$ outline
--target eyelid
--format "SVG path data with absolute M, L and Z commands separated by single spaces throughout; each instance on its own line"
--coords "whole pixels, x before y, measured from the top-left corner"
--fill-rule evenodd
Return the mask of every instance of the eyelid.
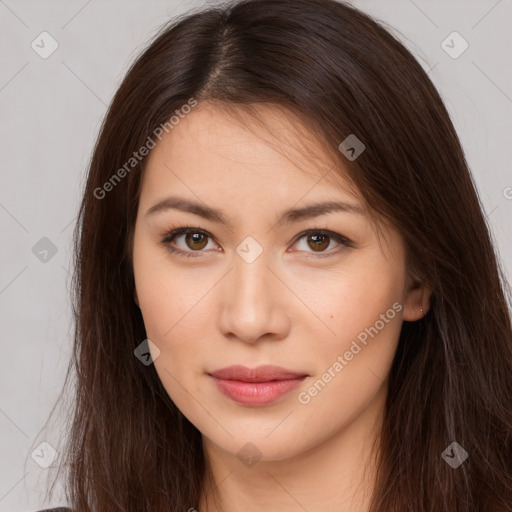
M 294 252 L 303 252 L 307 253 L 309 258 L 317 258 L 328 257 L 338 253 L 345 248 L 353 248 L 354 246 L 351 240 L 341 234 L 326 228 L 315 227 L 307 229 L 296 235 L 289 244 L 295 245 L 299 241 L 306 236 L 311 233 L 329 236 L 333 240 L 341 246 L 327 251 L 321 251 L 317 253 L 314 251 L 291 251 Z M 182 224 L 178 227 L 171 227 L 161 241 L 161 242 L 168 251 L 186 257 L 202 257 L 200 254 L 208 251 L 200 250 L 196 251 L 179 249 L 171 246 L 171 242 L 177 237 L 185 234 L 194 233 L 202 234 L 216 243 L 214 236 L 206 230 L 186 224 Z
M 352 241 L 345 236 L 341 234 L 326 228 L 310 228 L 300 233 L 293 239 L 292 246 L 294 245 L 310 233 L 324 235 L 328 236 L 338 244 L 338 246 L 330 250 L 317 252 L 313 251 L 291 251 L 305 254 L 304 258 L 309 260 L 313 259 L 317 260 L 323 258 L 327 258 L 338 255 L 346 249 L 354 247 Z
M 165 249 L 172 253 L 187 257 L 200 257 L 201 253 L 206 251 L 200 251 L 184 250 L 173 247 L 170 244 L 176 237 L 190 233 L 198 233 L 207 237 L 216 243 L 214 237 L 207 231 L 201 228 L 200 228 L 186 224 L 183 224 L 175 228 L 171 227 L 163 238 L 160 240 Z

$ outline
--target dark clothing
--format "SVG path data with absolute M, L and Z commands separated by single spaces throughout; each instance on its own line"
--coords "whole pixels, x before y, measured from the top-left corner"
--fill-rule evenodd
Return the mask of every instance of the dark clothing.
M 69 508 L 64 507 L 60 507 L 58 508 L 46 509 L 38 511 L 36 512 L 71 512 L 73 511 Z

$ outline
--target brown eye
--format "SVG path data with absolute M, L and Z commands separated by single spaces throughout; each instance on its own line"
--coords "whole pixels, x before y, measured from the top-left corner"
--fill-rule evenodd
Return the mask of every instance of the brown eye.
M 329 230 L 317 229 L 302 232 L 298 237 L 296 244 L 299 251 L 305 253 L 307 257 L 311 257 L 307 254 L 316 253 L 315 257 L 324 257 L 333 256 L 339 253 L 345 249 L 353 247 L 351 241 L 347 238 L 340 234 Z
M 309 247 L 310 247 L 315 251 L 322 251 L 329 246 L 330 238 L 327 234 L 312 234 L 307 237 L 307 242 Z
M 171 253 L 187 257 L 203 257 L 205 252 L 212 252 L 203 249 L 207 247 L 209 239 L 213 241 L 212 236 L 207 232 L 200 229 L 187 226 L 170 232 L 168 235 L 161 240 L 162 245 Z M 298 238 L 295 245 L 301 246 L 299 242 L 305 242 L 306 247 L 298 250 L 299 252 L 306 253 L 317 253 L 317 257 L 332 256 L 336 255 L 344 249 L 353 247 L 351 241 L 338 233 L 327 230 L 321 230 L 315 229 L 301 233 Z M 334 248 L 329 248 L 334 241 Z
M 181 256 L 192 257 L 197 257 L 201 256 L 210 239 L 211 239 L 211 235 L 197 228 L 189 227 L 184 227 L 170 232 L 167 236 L 162 239 L 161 243 L 170 253 L 177 254 Z
M 207 244 L 208 238 L 207 236 L 201 233 L 194 233 L 190 232 L 185 234 L 185 242 L 190 249 L 195 250 L 200 250 L 204 248 Z

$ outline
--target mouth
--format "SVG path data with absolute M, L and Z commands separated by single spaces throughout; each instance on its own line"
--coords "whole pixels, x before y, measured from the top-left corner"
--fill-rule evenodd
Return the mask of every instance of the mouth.
M 258 406 L 267 405 L 275 402 L 280 398 L 294 390 L 308 375 L 302 372 L 291 371 L 277 366 L 262 366 L 252 369 L 237 365 L 208 373 L 217 387 L 223 394 L 239 404 L 251 406 Z

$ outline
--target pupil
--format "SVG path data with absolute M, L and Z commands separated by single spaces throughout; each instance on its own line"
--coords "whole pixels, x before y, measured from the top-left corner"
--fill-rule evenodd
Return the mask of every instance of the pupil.
M 204 237 L 204 235 L 199 233 L 191 233 L 193 234 L 188 234 L 188 237 L 192 239 L 191 241 L 191 245 L 197 244 L 201 244 L 202 240 Z M 200 247 L 191 247 L 194 248 L 202 248 L 202 246 Z
M 315 243 L 313 248 L 316 249 L 324 249 L 327 245 L 328 247 L 328 241 L 326 245 L 325 241 L 329 239 L 327 235 L 316 234 L 318 235 L 313 235 L 312 234 L 311 239 L 313 239 Z M 319 244 L 319 239 L 323 240 L 323 245 L 321 240 Z

